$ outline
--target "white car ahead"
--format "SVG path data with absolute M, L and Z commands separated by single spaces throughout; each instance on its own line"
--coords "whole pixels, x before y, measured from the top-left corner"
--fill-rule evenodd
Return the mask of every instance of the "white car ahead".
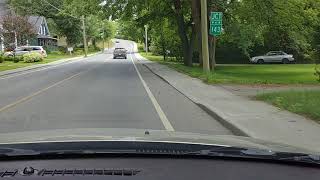
M 268 52 L 266 55 L 260 56 L 252 57 L 250 61 L 252 63 L 262 64 L 267 63 L 280 63 L 287 64 L 295 62 L 293 55 L 285 53 L 286 52 L 280 51 L 270 51 L 272 52 Z

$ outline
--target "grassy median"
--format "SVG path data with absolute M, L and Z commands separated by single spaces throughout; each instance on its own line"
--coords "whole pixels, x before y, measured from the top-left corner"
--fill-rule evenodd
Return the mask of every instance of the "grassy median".
M 140 54 L 150 60 L 159 62 L 159 63 L 167 65 L 172 68 L 180 72 L 184 73 L 193 77 L 201 79 L 206 82 L 210 84 L 220 83 L 231 84 L 316 84 L 320 84 L 316 79 L 316 76 L 314 75 L 315 69 L 315 65 L 311 64 L 294 64 L 286 65 L 280 64 L 258 65 L 223 65 L 217 66 L 214 73 L 207 74 L 203 73 L 202 68 L 197 65 L 193 67 L 187 67 L 180 63 L 167 61 L 163 61 L 162 56 L 155 56 L 150 53 L 142 53 Z
M 257 100 L 262 100 L 278 107 L 295 113 L 300 114 L 320 122 L 320 90 L 314 90 L 296 91 L 290 90 L 292 91 L 284 91 L 271 93 L 261 94 L 257 96 Z

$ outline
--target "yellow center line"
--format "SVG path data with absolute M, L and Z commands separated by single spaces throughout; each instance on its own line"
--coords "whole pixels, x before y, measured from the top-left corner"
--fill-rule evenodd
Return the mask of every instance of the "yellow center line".
M 12 103 L 1 108 L 0 107 L 0 112 L 2 112 L 14 107 L 22 103 L 27 101 L 40 94 L 43 93 L 48 90 L 61 84 L 65 82 L 81 75 L 88 72 L 95 68 L 92 68 L 85 71 L 80 72 L 71 76 L 56 83 L 47 87 L 36 92 L 28 96 L 22 98 Z

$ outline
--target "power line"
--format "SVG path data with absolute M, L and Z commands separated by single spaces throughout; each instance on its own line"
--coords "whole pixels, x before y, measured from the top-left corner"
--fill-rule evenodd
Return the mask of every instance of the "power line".
M 64 13 L 62 10 L 50 3 L 46 0 L 41 0 L 43 1 L 52 7 L 60 12 L 65 14 L 76 19 L 80 19 L 82 22 L 83 37 L 83 41 L 84 47 L 85 57 L 87 57 L 88 49 L 86 39 L 86 34 L 85 19 L 84 15 L 83 14 L 81 18 L 79 18 L 67 13 Z
M 43 1 L 55 9 L 62 13 L 67 15 L 76 19 L 81 19 L 70 14 L 66 13 L 62 10 L 52 4 L 46 0 L 41 0 Z

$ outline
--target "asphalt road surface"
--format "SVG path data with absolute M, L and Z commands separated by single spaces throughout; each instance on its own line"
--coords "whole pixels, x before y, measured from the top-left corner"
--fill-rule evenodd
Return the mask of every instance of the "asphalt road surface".
M 202 133 L 220 135 L 228 135 L 232 133 L 195 104 L 168 84 L 151 72 L 137 60 L 133 53 L 128 53 L 128 59 L 112 59 L 112 49 L 104 53 L 78 61 L 74 61 L 51 67 L 36 70 L 25 73 L 0 77 L 0 133 L 46 130 L 82 128 L 130 128 L 147 130 L 147 129 Z M 121 40 L 115 47 L 123 47 L 131 51 L 134 45 L 130 42 Z

